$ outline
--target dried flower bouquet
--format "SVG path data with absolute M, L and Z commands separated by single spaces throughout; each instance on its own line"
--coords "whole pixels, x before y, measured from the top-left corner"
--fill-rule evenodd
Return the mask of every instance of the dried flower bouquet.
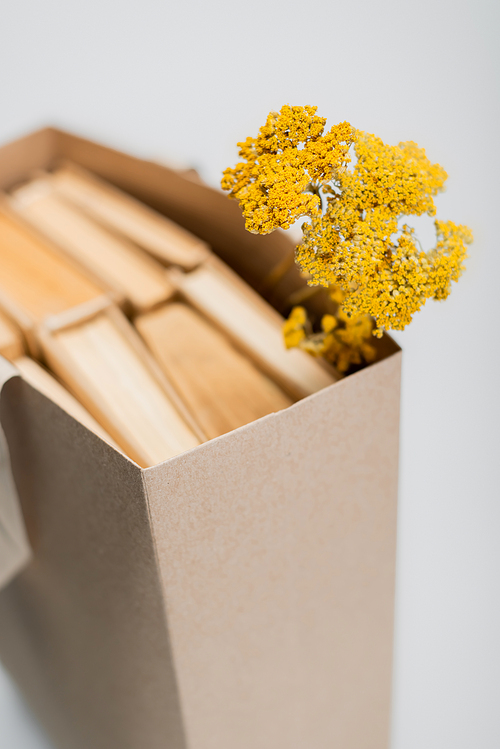
M 373 360 L 375 353 L 370 336 L 382 336 L 384 330 L 403 330 L 429 297 L 442 301 L 449 295 L 452 281 L 457 281 L 463 271 L 467 245 L 473 241 L 469 227 L 435 219 L 436 246 L 427 253 L 423 250 L 413 229 L 404 220 L 409 216 L 436 215 L 434 197 L 443 190 L 447 175 L 441 165 L 431 163 L 424 150 L 412 141 L 389 146 L 376 136 L 357 130 L 345 121 L 325 132 L 326 119 L 316 115 L 317 107 L 284 105 L 279 113 L 271 112 L 256 138 L 250 137 L 238 144 L 241 162 L 223 172 L 222 186 L 241 206 L 248 231 L 264 235 L 278 228 L 287 229 L 301 216 L 309 219 L 302 225 L 303 237 L 295 251 L 295 258 L 310 286 L 327 287 L 334 305 L 332 314 L 324 315 L 315 330 L 304 307 L 293 307 L 283 329 L 286 347 L 298 347 L 333 362 L 341 373 Z

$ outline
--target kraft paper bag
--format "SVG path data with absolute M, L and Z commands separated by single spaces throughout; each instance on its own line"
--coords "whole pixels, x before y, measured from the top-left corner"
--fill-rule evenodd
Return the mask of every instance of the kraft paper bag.
M 397 500 L 400 351 L 388 336 L 382 340 L 377 362 L 275 414 L 271 414 L 151 468 L 142 469 L 89 431 L 8 369 L 0 399 L 0 422 L 9 450 L 12 473 L 32 551 L 31 561 L 0 591 L 0 657 L 58 749 L 356 749 L 388 749 L 390 708 Z M 170 170 L 53 130 L 44 130 L 0 150 L 1 185 L 6 188 L 62 157 L 69 158 L 137 195 L 202 237 L 255 286 L 290 249 L 283 239 L 247 237 L 241 219 L 225 196 Z M 290 276 L 285 284 L 296 285 L 298 278 Z
M 105 748 L 275 749 L 387 747 L 389 717 L 395 548 L 399 355 L 395 355 L 273 416 L 269 416 L 150 469 L 140 469 L 21 380 L 14 377 L 3 389 L 0 412 L 34 555 L 32 563 L 0 593 L 0 655 L 58 748 L 64 749 Z

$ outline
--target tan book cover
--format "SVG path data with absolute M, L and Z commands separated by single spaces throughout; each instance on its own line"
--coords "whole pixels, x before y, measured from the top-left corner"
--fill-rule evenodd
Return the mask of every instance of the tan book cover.
M 192 272 L 184 273 L 175 270 L 169 271 L 169 277 L 188 301 L 216 324 L 273 379 L 295 399 L 309 395 L 335 382 L 339 377 L 333 368 L 298 349 L 285 350 L 282 329 L 284 319 L 222 261 L 215 257 L 208 260 Z
M 169 298 L 173 290 L 162 270 L 161 266 L 131 243 L 108 232 L 69 202 L 61 198 L 51 190 L 50 179 L 41 177 L 13 191 L 12 207 L 38 230 L 108 286 L 127 299 L 136 311 L 144 311 Z
M 39 354 L 33 330 L 47 317 L 88 303 L 103 296 L 106 292 L 106 288 L 96 283 L 58 252 L 56 248 L 29 229 L 10 211 L 5 203 L 0 202 L 0 305 L 23 331 L 33 352 Z
M 51 185 L 56 194 L 69 200 L 97 221 L 129 239 L 167 265 L 177 265 L 187 270 L 193 269 L 209 255 L 209 248 L 202 240 L 139 201 L 73 164 L 67 163 L 54 171 L 50 178 Z
M 0 355 L 10 360 L 23 355 L 24 351 L 24 345 L 22 335 L 20 329 L 16 327 L 8 317 L 0 311 Z
M 85 406 L 96 420 L 100 423 L 131 459 L 144 467 L 157 464 L 173 456 L 197 446 L 202 438 L 169 382 L 165 378 L 135 331 L 120 311 L 109 303 L 90 313 L 86 318 L 75 320 L 63 315 L 49 319 L 39 332 L 40 341 L 44 355 L 51 368 Z
M 173 303 L 135 319 L 135 325 L 181 397 L 209 439 L 219 436 L 268 414 L 288 407 L 293 403 L 276 385 L 253 365 L 250 360 L 235 349 L 227 339 L 206 320 L 185 304 Z

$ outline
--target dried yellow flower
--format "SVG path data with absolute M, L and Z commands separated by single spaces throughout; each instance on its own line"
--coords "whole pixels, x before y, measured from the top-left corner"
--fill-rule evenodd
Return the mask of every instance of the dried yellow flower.
M 242 162 L 224 172 L 222 187 L 240 202 L 249 231 L 265 234 L 279 227 L 287 229 L 298 217 L 305 216 L 310 220 L 303 225 L 303 239 L 296 249 L 296 260 L 308 277 L 308 284 L 326 286 L 339 305 L 336 327 L 329 318 L 320 334 L 309 332 L 294 311 L 285 332 L 288 342 L 336 361 L 338 367 L 344 371 L 347 363 L 356 365 L 358 357 L 368 361 L 374 352 L 366 340 L 370 334 L 381 336 L 384 330 L 402 330 L 428 298 L 445 299 L 450 292 L 451 282 L 457 280 L 463 271 L 467 245 L 472 242 L 472 232 L 465 226 L 435 220 L 436 246 L 428 253 L 421 249 L 413 229 L 404 222 L 406 216 L 436 215 L 434 198 L 443 188 L 448 175 L 440 165 L 431 163 L 423 150 L 412 141 L 389 147 L 376 136 L 356 130 L 346 121 L 325 132 L 326 119 L 316 116 L 317 107 L 293 107 L 286 105 L 277 113 L 272 112 L 256 137 L 239 144 Z M 351 144 L 356 156 L 354 167 L 349 167 Z
M 230 192 L 230 197 L 238 199 L 246 221 L 246 227 L 250 232 L 266 234 L 279 227 L 286 229 L 297 219 L 303 216 L 321 216 L 321 199 L 317 193 L 317 187 L 338 178 L 349 160 L 347 153 L 353 141 L 354 129 L 347 123 L 340 123 L 324 135 L 326 119 L 315 116 L 316 107 L 293 107 L 286 104 L 279 113 L 270 112 L 265 126 L 261 128 L 256 139 L 250 137 L 238 144 L 240 157 L 245 160 L 237 164 L 235 169 L 225 169 L 221 187 Z
M 345 296 L 340 287 L 335 286 L 330 289 L 331 298 L 338 304 L 337 313 L 324 315 L 321 321 L 321 332 L 313 333 L 308 319 L 306 310 L 302 307 L 294 307 L 283 326 L 283 331 L 286 348 L 299 347 L 314 356 L 322 356 L 333 364 L 340 373 L 345 373 L 354 365 L 359 365 L 372 361 L 375 357 L 375 348 L 369 343 L 373 327 L 373 319 L 367 315 L 359 315 L 351 318 L 344 312 L 341 306 Z
M 307 315 L 306 310 L 302 307 L 297 306 L 293 308 L 288 318 L 283 325 L 283 334 L 286 348 L 293 348 L 299 346 L 306 337 L 305 327 L 307 322 Z
M 450 293 L 451 280 L 457 280 L 461 274 L 467 246 L 473 239 L 469 228 L 435 220 L 437 242 L 435 248 L 426 254 L 419 246 L 412 228 L 399 222 L 406 215 L 435 215 L 434 197 L 443 187 L 447 173 L 438 165 L 433 165 L 415 143 L 403 143 L 396 147 L 386 146 L 374 136 L 358 132 L 354 147 L 357 159 L 354 169 L 343 174 L 328 195 L 326 212 L 303 225 L 304 237 L 296 252 L 296 258 L 300 266 L 309 273 L 312 284 L 323 285 L 339 284 L 346 294 L 342 309 L 350 315 L 369 314 L 376 320 L 375 335 L 380 336 L 384 329 L 402 330 L 428 298 L 443 299 Z

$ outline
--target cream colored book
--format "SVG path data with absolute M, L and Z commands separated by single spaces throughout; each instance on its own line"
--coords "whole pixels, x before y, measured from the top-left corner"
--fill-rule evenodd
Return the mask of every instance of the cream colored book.
M 225 336 L 185 303 L 170 303 L 159 309 L 136 318 L 135 323 L 139 331 L 186 405 L 209 438 L 216 437 L 268 414 L 288 407 L 293 403 L 278 386 L 256 368 L 249 359 L 234 348 Z
M 187 411 L 140 338 L 117 307 L 110 305 L 95 308 L 85 319 L 72 320 L 69 316 L 62 315 L 49 319 L 40 331 L 40 339 L 47 363 L 60 379 L 129 456 L 143 467 L 151 466 L 198 445 L 203 437 Z
M 12 195 L 12 205 L 24 218 L 96 277 L 127 299 L 137 313 L 145 311 L 170 298 L 173 290 L 163 271 L 162 266 L 133 244 L 109 232 L 68 201 L 55 194 L 51 186 L 50 177 L 40 177 L 14 191 Z
M 23 338 L 20 330 L 12 322 L 9 318 L 0 311 L 0 355 L 7 359 L 11 360 L 24 354 L 24 349 Z
M 24 379 L 33 387 L 55 403 L 63 410 L 90 430 L 116 449 L 120 449 L 116 443 L 110 436 L 80 403 L 44 368 L 32 359 L 24 356 L 12 360 L 14 364 L 21 373 Z
M 57 250 L 26 226 L 2 204 L 0 204 L 0 305 L 23 331 L 31 348 L 36 353 L 33 331 L 47 316 L 60 313 L 69 309 L 83 305 L 104 295 L 106 290 L 90 279 L 75 265 Z
M 298 349 L 287 350 L 284 345 L 282 332 L 283 318 L 236 274 L 217 258 L 213 257 L 190 273 L 183 273 L 174 269 L 169 272 L 170 278 L 187 300 L 225 332 L 239 348 L 252 358 L 262 370 L 296 399 L 309 395 L 335 382 L 339 378 L 332 368 Z
M 209 248 L 203 241 L 178 225 L 132 197 L 79 167 L 67 163 L 50 175 L 51 184 L 56 194 L 70 201 L 93 218 L 109 228 L 129 239 L 167 265 L 177 265 L 189 271 L 205 260 L 209 253 Z

